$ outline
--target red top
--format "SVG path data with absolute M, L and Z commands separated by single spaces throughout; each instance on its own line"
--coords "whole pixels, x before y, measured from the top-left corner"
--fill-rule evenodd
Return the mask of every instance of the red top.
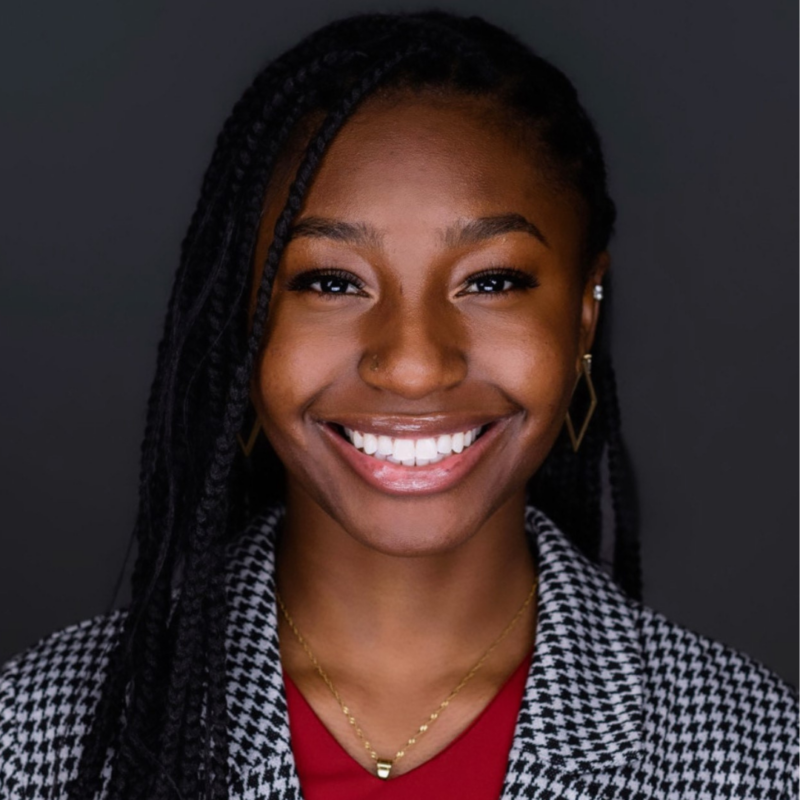
M 292 747 L 302 790 L 306 800 L 441 800 L 446 797 L 467 800 L 496 800 L 500 797 L 514 731 L 532 655 L 529 654 L 477 718 L 447 747 L 431 759 L 403 774 L 384 780 L 366 770 L 346 752 L 325 727 L 288 675 L 284 673 Z

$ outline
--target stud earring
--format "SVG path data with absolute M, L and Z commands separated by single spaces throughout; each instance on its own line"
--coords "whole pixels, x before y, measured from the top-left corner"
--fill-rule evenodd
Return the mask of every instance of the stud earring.
M 593 296 L 595 300 L 600 301 L 603 299 L 603 286 L 600 284 L 596 284 L 593 289 Z
M 257 416 L 255 422 L 246 443 L 245 443 L 240 434 L 237 434 L 237 440 L 245 458 L 248 458 L 253 449 L 259 433 L 261 429 L 261 421 Z
M 591 354 L 584 354 L 582 358 L 582 374 L 585 379 L 590 399 L 590 403 L 582 424 L 577 435 L 569 411 L 567 413 L 565 422 L 570 439 L 573 447 L 573 451 L 577 452 L 588 428 L 589 423 L 593 415 L 597 405 L 597 397 L 591 376 L 591 368 L 592 358 Z

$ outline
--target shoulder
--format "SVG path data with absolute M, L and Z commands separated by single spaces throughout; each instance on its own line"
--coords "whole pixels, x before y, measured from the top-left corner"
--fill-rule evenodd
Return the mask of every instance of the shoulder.
M 631 604 L 637 620 L 643 658 L 643 684 L 645 724 L 651 734 L 677 755 L 682 752 L 684 759 L 723 764 L 735 772 L 760 773 L 792 789 L 788 796 L 797 796 L 798 764 L 798 691 L 757 661 L 731 648 L 671 622 L 659 613 L 647 607 Z
M 539 760 L 548 757 L 554 769 L 569 764 L 576 770 L 614 764 L 625 770 L 598 773 L 596 786 L 623 786 L 649 797 L 696 797 L 799 798 L 798 698 L 796 690 L 754 659 L 668 620 L 663 615 L 627 597 L 602 568 L 590 561 L 541 513 L 532 508 L 528 515 L 538 554 L 540 586 L 537 640 L 538 672 L 525 702 L 533 720 L 550 718 L 571 737 L 553 737 L 533 725 L 525 733 Z M 557 694 L 540 691 L 539 686 L 562 687 Z
M 84 737 L 91 725 L 92 716 L 100 695 L 110 655 L 124 622 L 125 611 L 117 611 L 110 614 L 83 621 L 48 636 L 0 667 L 0 796 L 5 797 L 36 797 L 47 786 L 48 796 L 61 797 L 58 792 L 75 773 Z

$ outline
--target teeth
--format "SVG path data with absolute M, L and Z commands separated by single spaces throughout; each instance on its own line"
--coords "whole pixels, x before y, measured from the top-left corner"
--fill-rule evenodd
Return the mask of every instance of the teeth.
M 403 462 L 415 459 L 415 444 L 413 439 L 394 439 L 394 446 L 392 454 L 395 459 Z
M 379 436 L 377 439 L 377 451 L 383 455 L 389 456 L 393 456 L 393 443 L 391 437 L 385 436 Z
M 378 449 L 378 438 L 372 434 L 367 433 L 363 435 L 363 448 L 365 453 L 369 455 L 375 455 Z M 353 437 L 351 440 L 356 447 L 359 447 Z M 385 455 L 382 452 L 381 455 Z
M 417 461 L 422 460 L 428 461 L 437 455 L 437 451 L 436 440 L 432 438 L 427 438 L 425 439 L 419 439 L 415 441 L 415 457 Z
M 378 436 L 368 433 L 364 433 L 345 427 L 344 430 L 347 438 L 356 448 L 377 459 L 410 467 L 436 463 L 454 454 L 460 453 L 474 442 L 482 431 L 481 427 L 458 433 L 418 439 L 394 438 L 384 435 Z

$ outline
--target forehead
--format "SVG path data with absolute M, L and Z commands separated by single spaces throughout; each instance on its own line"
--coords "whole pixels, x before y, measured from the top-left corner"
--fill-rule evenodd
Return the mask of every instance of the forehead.
M 387 232 L 442 230 L 459 219 L 514 213 L 530 218 L 556 246 L 579 249 L 583 224 L 583 204 L 573 191 L 563 187 L 555 177 L 534 137 L 521 133 L 521 125 L 495 103 L 479 98 L 406 95 L 371 98 L 348 121 L 330 145 L 305 196 L 300 216 L 317 216 L 363 222 Z M 274 207 L 284 192 L 271 192 Z M 288 173 L 277 183 L 286 183 Z

